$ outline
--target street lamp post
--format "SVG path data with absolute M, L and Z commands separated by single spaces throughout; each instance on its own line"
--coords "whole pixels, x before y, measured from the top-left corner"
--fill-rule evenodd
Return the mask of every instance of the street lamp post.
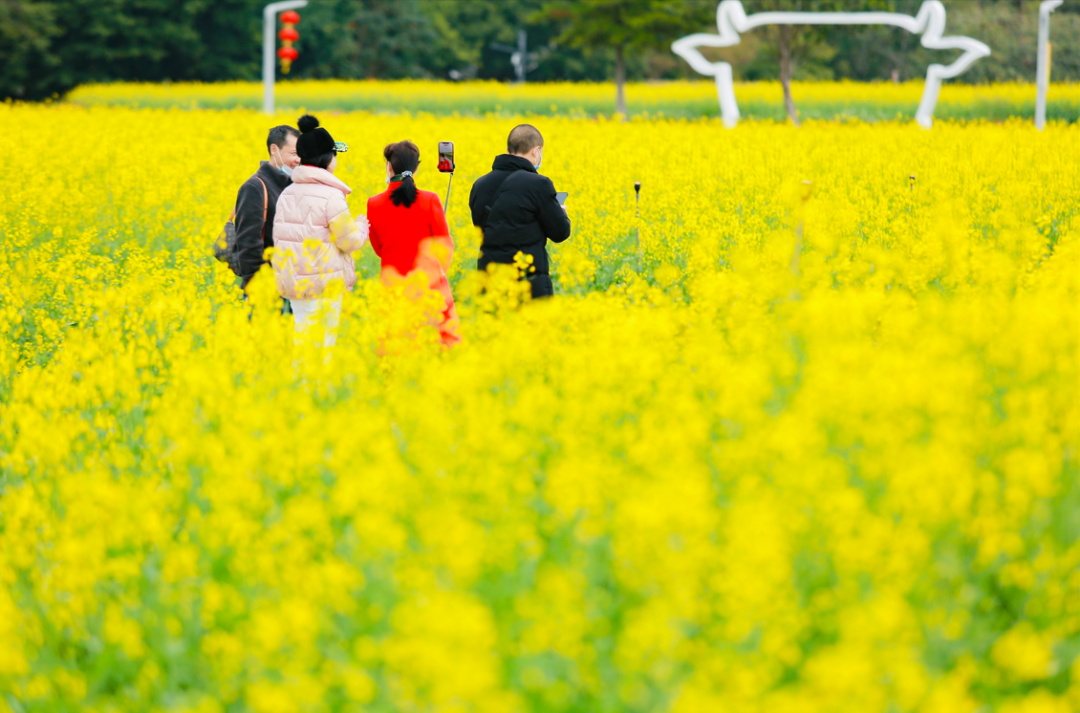
M 491 47 L 495 50 L 508 53 L 515 73 L 516 83 L 521 84 L 526 83 L 526 74 L 536 68 L 536 54 L 527 52 L 527 33 L 520 29 L 517 33 L 517 46 L 510 46 L 499 43 L 492 43 Z
M 1041 131 L 1044 127 L 1046 118 L 1046 99 L 1048 88 L 1050 68 L 1049 63 L 1049 27 L 1050 13 L 1063 4 L 1063 0 L 1044 0 L 1039 6 L 1039 15 L 1036 80 L 1037 90 L 1035 117 L 1036 128 Z
M 263 12 L 264 20 L 263 64 L 264 113 L 273 114 L 275 106 L 274 89 L 275 84 L 276 34 L 277 15 L 281 12 L 303 7 L 308 4 L 308 0 L 286 0 L 266 5 Z

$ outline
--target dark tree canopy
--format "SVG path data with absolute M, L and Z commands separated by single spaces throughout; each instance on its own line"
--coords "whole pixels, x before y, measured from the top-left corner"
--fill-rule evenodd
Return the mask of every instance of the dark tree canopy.
M 493 43 L 514 44 L 518 30 L 526 30 L 535 65 L 527 81 L 692 78 L 698 76 L 669 51 L 670 42 L 687 31 L 715 31 L 716 0 L 314 0 L 303 11 L 294 77 L 347 78 L 441 78 L 456 77 L 510 80 L 515 76 L 508 55 L 493 48 Z M 0 98 L 40 99 L 64 93 L 80 83 L 122 80 L 157 81 L 257 79 L 261 60 L 261 12 L 266 0 L 0 0 Z M 793 37 L 794 61 L 786 65 L 790 78 L 908 79 L 922 75 L 928 63 L 943 59 L 920 47 L 917 38 L 897 29 L 875 27 L 825 27 Z M 1038 3 L 1034 0 L 966 0 L 948 3 L 947 34 L 967 34 L 987 42 L 994 55 L 975 64 L 959 81 L 1033 80 Z M 757 29 L 745 35 L 740 46 L 717 52 L 718 56 L 737 57 L 735 72 L 745 79 L 774 79 L 782 75 L 777 33 Z M 1053 76 L 1056 81 L 1080 81 L 1080 3 L 1066 3 L 1052 18 Z M 888 8 L 915 14 L 921 0 L 843 0 L 844 9 Z M 826 6 L 832 0 L 744 0 L 748 13 L 780 5 L 808 9 Z

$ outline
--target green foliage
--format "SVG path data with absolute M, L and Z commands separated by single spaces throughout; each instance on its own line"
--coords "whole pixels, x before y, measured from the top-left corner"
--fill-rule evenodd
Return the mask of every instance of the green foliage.
M 181 80 L 210 80 L 226 78 L 253 78 L 258 64 L 252 64 L 251 46 L 259 46 L 259 1 L 255 0 L 5 0 L 0 3 L 0 19 L 7 27 L 0 31 L 5 70 L 0 80 L 0 96 L 37 99 L 64 92 L 81 83 L 119 79 L 142 81 Z M 5 34 L 14 34 L 14 42 L 9 41 Z
M 957 53 L 922 48 L 919 37 L 898 28 L 878 26 L 821 26 L 813 47 L 801 57 L 794 71 L 795 79 L 852 79 L 860 81 L 888 80 L 894 77 L 902 81 L 924 77 L 928 65 L 935 62 L 946 64 L 954 59 Z M 981 83 L 1009 81 L 1034 82 L 1038 13 L 1038 1 L 997 1 L 947 3 L 946 34 L 970 36 L 986 43 L 993 51 L 989 57 L 981 59 L 955 81 Z M 1080 5 L 1067 3 L 1052 14 L 1051 41 L 1053 45 L 1053 81 L 1080 81 Z M 744 35 L 743 42 L 756 43 L 757 48 L 750 62 L 733 66 L 737 76 L 745 80 L 773 79 L 778 76 L 776 43 L 767 35 L 776 28 L 763 28 Z M 771 9 L 814 9 L 819 0 L 754 0 L 753 5 L 747 0 L 747 11 L 765 11 Z M 875 3 L 876 8 L 916 15 L 923 0 L 885 0 Z M 851 3 L 844 3 L 843 9 L 853 9 Z
M 1035 81 L 1038 16 L 1038 3 L 1029 1 L 1018 8 L 1016 3 L 973 3 L 950 15 L 946 33 L 971 36 L 979 39 L 992 48 L 992 54 L 976 63 L 966 72 L 965 81 L 980 83 L 990 81 Z M 1051 15 L 1050 38 L 1053 46 L 1052 71 L 1055 81 L 1080 79 L 1080 5 L 1068 2 Z M 928 61 L 942 61 L 940 54 L 920 48 L 909 53 L 910 59 L 916 61 L 916 66 L 908 70 L 908 77 L 923 74 Z
M 557 40 L 571 46 L 591 50 L 614 49 L 614 78 L 616 86 L 616 113 L 626 116 L 627 110 L 624 88 L 626 80 L 626 51 L 665 48 L 672 41 L 682 35 L 700 28 L 704 23 L 705 11 L 711 4 L 710 0 L 574 0 L 548 0 L 539 16 L 563 22 L 564 28 Z
M 804 25 L 800 26 L 768 26 L 761 29 L 764 41 L 756 54 L 749 74 L 772 78 L 779 72 L 783 79 L 783 69 L 776 69 L 787 57 L 793 74 L 800 67 L 804 67 L 803 78 L 818 78 L 822 73 L 821 69 L 838 53 L 830 42 L 831 26 Z M 837 0 L 755 0 L 752 12 L 798 11 L 809 12 L 862 11 L 872 9 L 882 9 L 883 2 L 864 0 L 858 3 L 844 3 Z
M 573 46 L 591 48 L 618 47 L 626 49 L 656 49 L 665 48 L 681 35 L 699 29 L 708 19 L 716 5 L 712 0 L 552 0 L 545 4 L 541 15 L 565 25 L 557 41 Z
M 716 0 L 503 0 L 318 0 L 302 11 L 300 55 L 291 75 L 300 78 L 449 78 L 452 69 L 457 77 L 504 80 L 514 78 L 508 55 L 493 48 L 492 43 L 513 44 L 518 30 L 525 30 L 536 64 L 528 81 L 593 81 L 612 78 L 617 47 L 623 47 L 627 80 L 689 78 L 694 72 L 670 52 L 669 43 L 683 32 L 714 31 Z M 266 0 L 0 0 L 0 98 L 43 99 L 88 82 L 257 79 L 261 60 L 261 12 Z M 877 80 L 923 76 L 927 63 L 949 61 L 949 53 L 921 48 L 918 37 L 891 27 L 822 27 L 796 33 L 794 78 Z M 978 82 L 1033 79 L 1038 4 L 1032 0 L 985 0 L 949 3 L 947 33 L 973 36 L 988 43 L 994 54 L 974 65 L 959 81 Z M 736 76 L 746 79 L 772 79 L 779 76 L 776 27 L 746 33 L 740 45 L 716 53 L 733 61 Z M 1080 80 L 1080 7 L 1067 3 L 1051 17 L 1054 81 Z M 839 0 L 745 0 L 748 13 L 775 8 L 835 9 Z M 883 6 L 914 15 L 922 0 L 864 0 L 858 7 Z
M 439 33 L 431 17 L 424 13 L 421 0 L 325 0 L 312 4 L 302 12 L 300 57 L 296 64 L 296 76 L 316 78 L 350 77 L 399 79 L 413 77 L 433 77 L 431 69 L 437 65 Z
M 33 78 L 52 68 L 42 61 L 42 55 L 57 32 L 53 16 L 53 8 L 45 3 L 16 0 L 0 0 L 0 65 L 5 69 L 0 75 L 0 95 L 13 96 L 22 96 L 33 89 Z

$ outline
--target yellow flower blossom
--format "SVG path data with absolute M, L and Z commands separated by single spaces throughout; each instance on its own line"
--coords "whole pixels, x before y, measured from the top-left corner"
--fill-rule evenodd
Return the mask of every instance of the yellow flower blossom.
M 240 110 L 108 108 L 102 104 L 257 91 L 253 85 L 146 87 L 113 85 L 80 89 L 77 104 L 0 105 L 10 169 L 0 180 L 0 711 L 481 711 L 767 712 L 1061 712 L 1080 708 L 1080 531 L 1077 526 L 1080 440 L 1080 125 L 938 121 L 930 132 L 905 122 L 805 122 L 801 128 L 751 120 L 728 132 L 714 120 L 532 117 L 546 137 L 544 172 L 565 192 L 574 235 L 550 250 L 557 297 L 532 303 L 514 265 L 475 271 L 479 240 L 461 187 L 486 172 L 517 118 L 343 113 L 325 118 L 335 137 L 350 143 L 336 171 L 352 187 L 351 214 L 363 214 L 364 198 L 385 189 L 384 144 L 409 137 L 431 158 L 438 140 L 456 141 L 458 166 L 447 219 L 457 247 L 447 270 L 461 314 L 462 345 L 443 353 L 416 280 L 385 287 L 370 249 L 357 253 L 358 285 L 346 294 L 333 360 L 305 359 L 267 267 L 241 297 L 232 275 L 208 255 L 242 183 L 256 168 L 268 126 L 297 118 Z M 797 85 L 828 100 L 917 101 L 919 86 Z M 418 96 L 432 84 L 283 83 L 283 103 L 312 91 Z M 630 87 L 653 101 L 716 101 L 712 84 Z M 1030 88 L 944 87 L 941 101 L 1020 100 Z M 465 102 L 484 92 L 545 102 L 541 88 L 457 85 L 444 90 Z M 557 104 L 568 107 L 609 89 L 572 84 Z M 423 169 L 419 187 L 445 192 L 445 176 Z M 738 90 L 748 102 L 776 86 L 746 85 Z M 639 219 L 633 184 L 642 181 Z

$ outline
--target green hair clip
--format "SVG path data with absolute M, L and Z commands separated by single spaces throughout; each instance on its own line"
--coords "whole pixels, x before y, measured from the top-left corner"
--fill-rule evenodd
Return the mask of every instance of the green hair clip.
M 348 151 L 348 146 L 345 142 L 339 141 L 334 141 L 334 147 L 337 153 L 343 153 Z

